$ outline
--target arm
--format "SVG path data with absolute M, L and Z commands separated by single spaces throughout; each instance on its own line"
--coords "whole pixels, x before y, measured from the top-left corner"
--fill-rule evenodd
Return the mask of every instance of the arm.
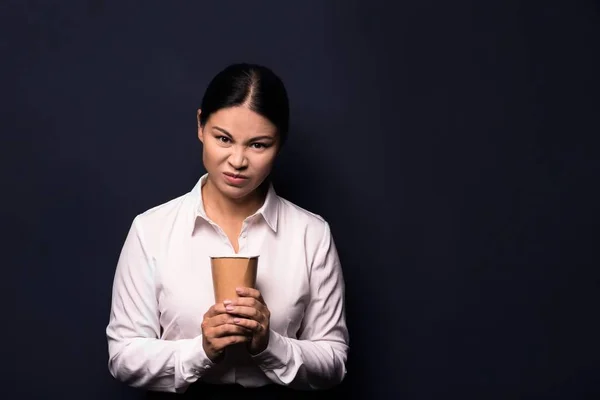
M 346 325 L 344 297 L 345 285 L 337 251 L 330 230 L 329 225 L 325 222 L 325 230 L 314 259 L 310 275 L 310 302 L 307 307 L 297 339 L 285 337 L 271 330 L 267 349 L 252 357 L 271 381 L 279 384 L 305 390 L 330 388 L 340 383 L 345 376 L 349 337 Z
M 113 377 L 132 386 L 151 390 L 173 392 L 183 392 L 209 369 L 213 364 L 206 354 L 203 348 L 201 335 L 192 339 L 187 339 L 168 341 L 159 338 L 160 333 L 159 312 L 158 312 L 154 271 L 155 266 L 153 260 L 146 247 L 137 217 L 133 223 L 123 246 L 116 269 L 113 286 L 110 319 L 106 331 L 108 343 L 109 359 L 108 367 Z

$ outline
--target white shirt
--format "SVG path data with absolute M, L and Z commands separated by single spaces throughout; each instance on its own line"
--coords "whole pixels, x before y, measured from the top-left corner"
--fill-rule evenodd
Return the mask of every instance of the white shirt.
M 271 185 L 262 208 L 245 220 L 239 238 L 239 253 L 260 254 L 256 284 L 271 312 L 269 345 L 261 354 L 235 353 L 218 364 L 212 363 L 203 350 L 201 325 L 205 312 L 215 303 L 209 255 L 234 251 L 226 234 L 205 214 L 200 187 L 207 181 L 205 174 L 190 192 L 138 215 L 133 221 L 120 255 L 114 278 L 110 319 L 106 330 L 109 353 L 109 370 L 115 378 L 132 386 L 158 391 L 184 392 L 189 385 L 198 380 L 210 383 L 237 383 L 247 387 L 255 387 L 273 383 L 301 389 L 316 389 L 329 387 L 341 382 L 345 375 L 349 338 L 345 320 L 344 281 L 338 256 L 328 223 L 321 217 L 305 210 L 278 196 Z

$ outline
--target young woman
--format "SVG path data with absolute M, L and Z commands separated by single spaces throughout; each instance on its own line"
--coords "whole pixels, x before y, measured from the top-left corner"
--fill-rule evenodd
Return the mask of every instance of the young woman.
M 202 399 L 202 391 L 235 389 L 247 393 L 249 388 L 287 387 L 306 390 L 329 388 L 341 382 L 345 375 L 349 339 L 345 320 L 344 283 L 339 259 L 328 223 L 322 218 L 278 196 L 268 178 L 275 160 L 287 137 L 289 114 L 288 98 L 283 82 L 265 66 L 237 64 L 228 67 L 215 76 L 206 89 L 198 115 L 198 137 L 202 144 L 203 163 L 207 171 L 190 192 L 138 215 L 133 222 L 122 249 L 115 272 L 110 318 L 106 331 L 109 351 L 109 370 L 114 377 L 130 385 L 152 391 L 182 393 L 194 388 Z M 256 288 L 238 288 L 238 297 L 215 305 L 209 255 L 224 252 L 260 254 Z

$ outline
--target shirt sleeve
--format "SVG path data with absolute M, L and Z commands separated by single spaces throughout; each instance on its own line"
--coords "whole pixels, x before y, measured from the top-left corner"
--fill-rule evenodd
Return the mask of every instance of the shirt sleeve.
M 271 330 L 268 347 L 253 358 L 269 379 L 278 384 L 304 390 L 324 389 L 332 387 L 340 383 L 346 375 L 346 363 L 349 344 L 349 337 L 345 317 L 345 285 L 338 255 L 329 226 L 325 221 L 324 233 L 316 252 L 310 274 L 310 301 L 305 311 L 298 338 L 289 338 Z
M 209 359 L 203 349 L 201 335 L 191 339 L 169 340 L 160 339 L 160 328 L 155 279 L 155 263 L 145 244 L 138 216 L 134 221 L 129 231 L 119 257 L 113 283 L 110 317 L 106 332 L 108 342 L 109 360 L 108 365 L 110 373 L 117 379 L 131 386 L 157 391 L 172 392 L 184 392 L 190 384 L 198 380 L 214 363 Z

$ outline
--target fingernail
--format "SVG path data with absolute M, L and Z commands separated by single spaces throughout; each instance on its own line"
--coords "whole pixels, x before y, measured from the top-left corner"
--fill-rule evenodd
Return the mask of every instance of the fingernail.
M 227 311 L 231 311 L 235 308 L 233 306 L 229 305 L 227 307 L 226 305 L 226 309 Z
M 238 288 L 240 287 L 236 288 L 236 292 L 240 293 L 243 292 L 243 288 Z
M 236 318 L 232 321 L 237 324 L 238 323 L 240 322 L 240 319 Z
M 225 300 L 224 299 L 223 304 L 226 306 L 232 303 L 232 301 L 230 300 Z

